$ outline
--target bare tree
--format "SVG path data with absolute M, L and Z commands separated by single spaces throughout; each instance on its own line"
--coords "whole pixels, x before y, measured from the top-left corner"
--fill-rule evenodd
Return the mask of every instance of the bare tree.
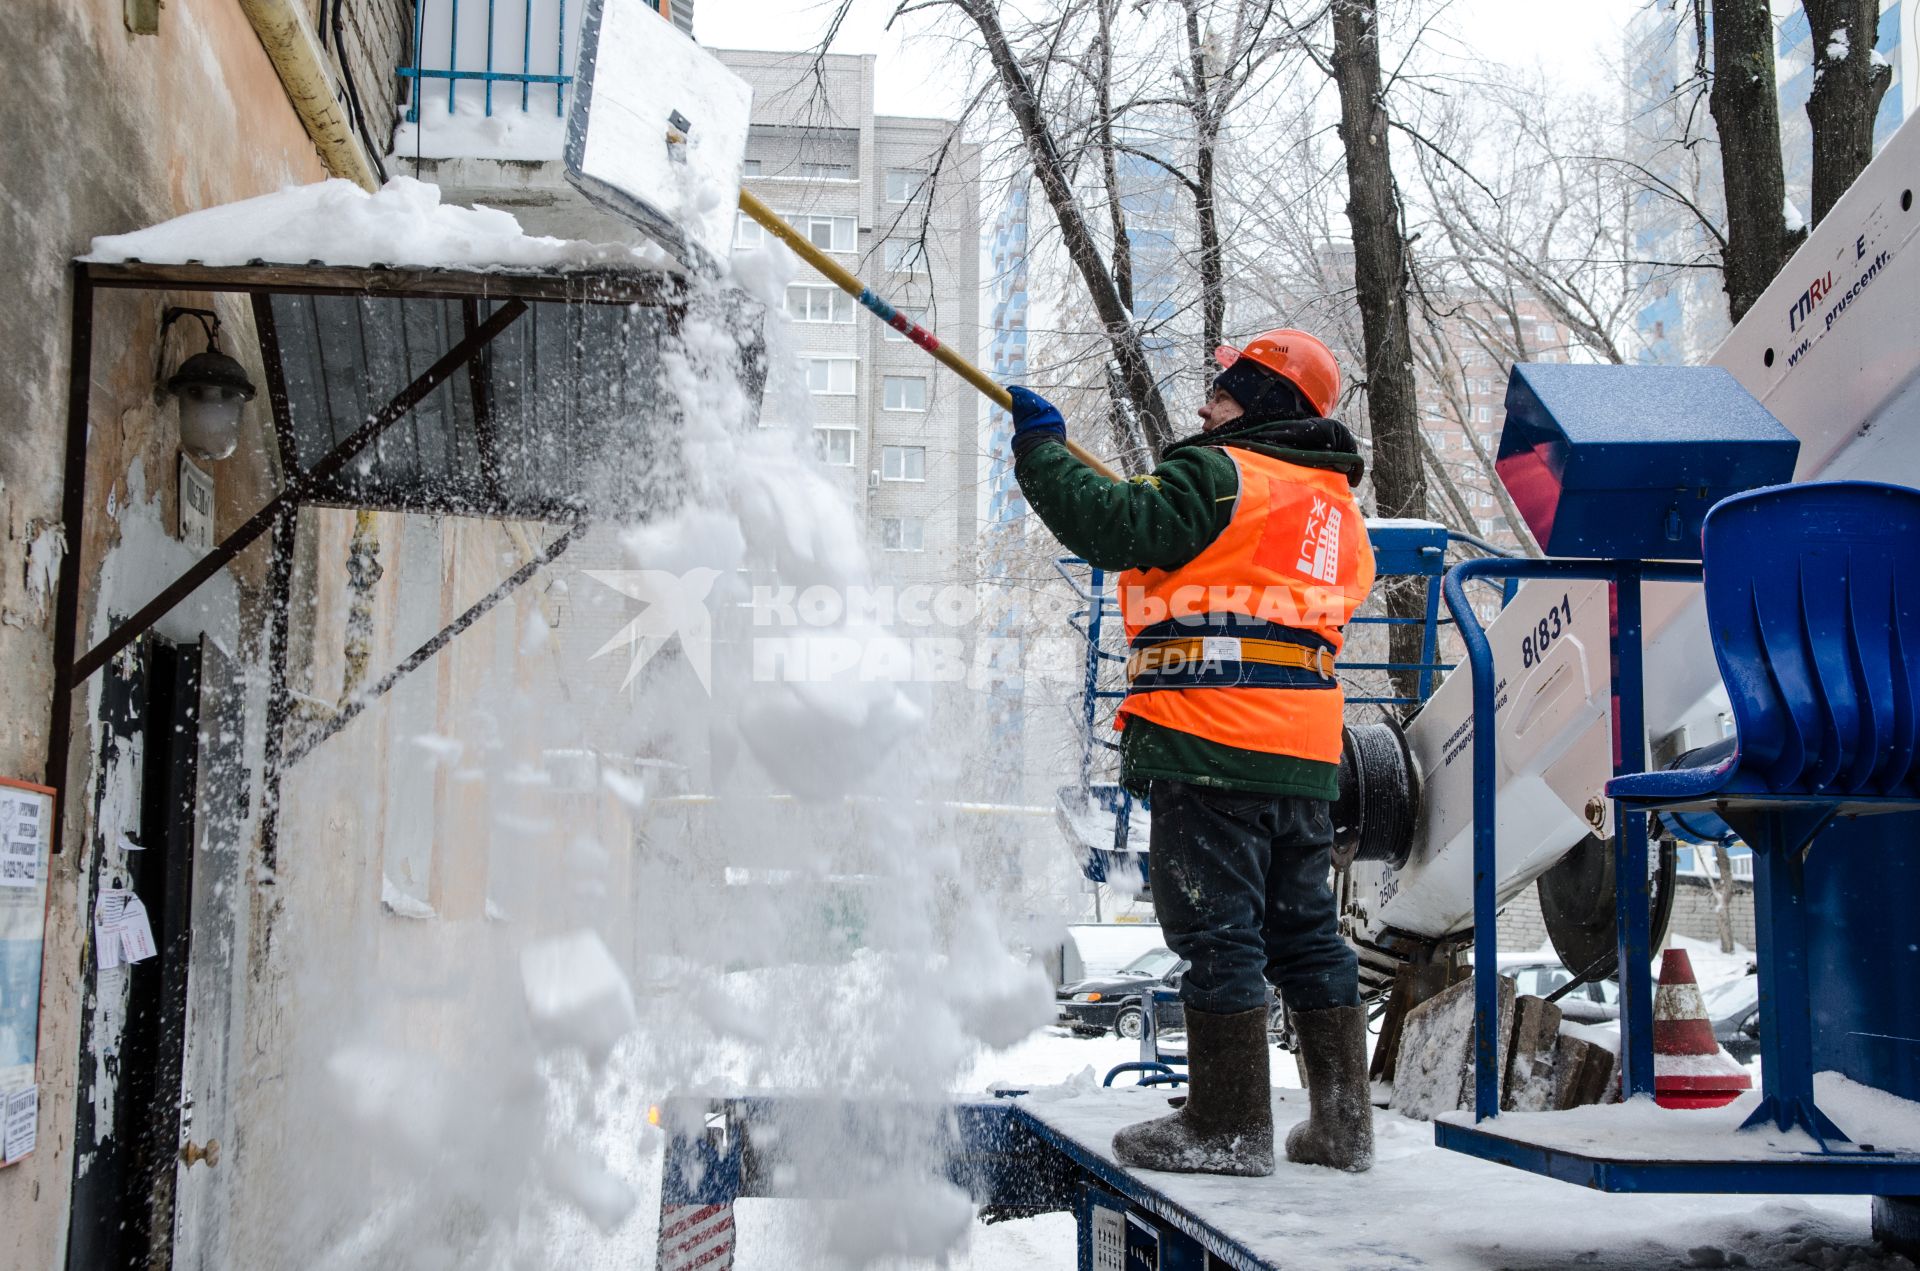
M 1366 356 L 1366 389 L 1372 440 L 1372 481 L 1379 515 L 1390 517 L 1424 517 L 1427 503 L 1407 299 L 1409 276 L 1399 197 L 1391 164 L 1388 114 L 1381 86 L 1378 0 L 1333 0 L 1331 65 L 1340 100 L 1339 135 L 1344 149 L 1348 188 L 1347 211 L 1353 238 L 1356 292 Z M 1417 625 L 1394 625 L 1389 643 L 1393 663 L 1418 663 L 1422 636 Z M 1419 597 L 1413 589 L 1389 595 L 1389 612 L 1396 617 L 1418 616 Z M 1400 695 L 1414 695 L 1417 672 L 1396 672 L 1394 678 Z
M 1708 103 L 1720 138 L 1727 229 L 1723 279 L 1732 319 L 1736 324 L 1755 303 L 1789 256 L 1795 242 L 1788 235 L 1773 42 L 1774 32 L 1768 0 L 1712 0 L 1713 79 Z
M 1522 302 L 1536 302 L 1568 333 L 1570 346 L 1599 361 L 1619 363 L 1629 359 L 1624 340 L 1636 311 L 1645 301 L 1651 272 L 1633 245 L 1630 206 L 1636 187 L 1617 155 L 1623 139 L 1602 103 L 1581 98 L 1556 99 L 1545 84 L 1490 85 L 1453 105 L 1435 144 L 1418 147 L 1421 250 L 1417 268 L 1433 279 L 1417 289 L 1445 302 L 1472 297 L 1478 304 L 1459 310 L 1479 345 L 1501 362 L 1523 361 L 1539 351 L 1528 338 Z M 1497 136 L 1495 146 L 1471 148 L 1473 136 Z
M 1373 483 L 1381 516 L 1418 518 L 1426 509 L 1424 475 L 1417 447 L 1417 402 L 1407 305 L 1409 276 L 1399 197 L 1391 164 L 1388 117 L 1381 85 L 1377 0 L 1337 0 L 1332 7 L 1333 41 L 1331 64 L 1342 107 L 1339 134 L 1344 149 L 1348 188 L 1347 212 L 1352 231 L 1356 293 L 1366 353 L 1366 388 L 1373 443 Z
M 1880 8 L 1878 0 L 1803 0 L 1811 32 L 1814 81 L 1806 106 L 1812 134 L 1812 223 L 1817 225 L 1873 157 L 1874 126 L 1880 102 L 1891 82 L 1891 68 L 1874 54 Z
M 996 0 L 926 0 L 902 5 L 897 14 L 950 3 L 974 25 L 1016 123 L 1026 153 L 1060 231 L 1064 247 L 1079 274 L 1111 348 L 1117 383 L 1155 454 L 1175 440 L 1171 420 L 1133 315 L 1123 301 L 1108 261 L 1101 251 L 1075 189 L 1072 173 L 1057 134 L 1026 66 L 1006 33 Z

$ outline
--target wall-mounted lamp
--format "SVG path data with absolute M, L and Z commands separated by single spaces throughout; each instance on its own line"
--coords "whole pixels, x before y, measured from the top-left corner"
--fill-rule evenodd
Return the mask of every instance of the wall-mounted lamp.
M 199 319 L 207 338 L 207 349 L 188 358 L 166 382 L 165 388 L 179 400 L 179 438 L 183 447 L 199 459 L 220 460 L 230 456 L 237 446 L 242 403 L 251 400 L 257 391 L 239 362 L 219 350 L 217 339 L 220 325 L 218 315 L 208 310 L 171 307 L 163 315 L 161 338 L 174 321 L 187 316 Z

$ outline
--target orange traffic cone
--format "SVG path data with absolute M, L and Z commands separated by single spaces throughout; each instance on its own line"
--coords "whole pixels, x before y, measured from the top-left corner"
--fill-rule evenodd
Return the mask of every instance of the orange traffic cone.
M 1665 1108 L 1696 1109 L 1724 1106 L 1752 1087 L 1751 1077 L 1742 1065 L 1717 1045 L 1687 952 L 1675 947 L 1664 952 L 1653 1005 L 1653 1031 L 1656 1103 Z

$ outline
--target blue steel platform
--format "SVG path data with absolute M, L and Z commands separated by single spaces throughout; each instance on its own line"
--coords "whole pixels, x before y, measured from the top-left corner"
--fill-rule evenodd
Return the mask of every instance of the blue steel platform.
M 1543 1138 L 1530 1137 L 1530 1130 L 1539 1128 L 1539 1118 L 1564 1114 L 1506 1115 L 1479 1125 L 1442 1120 L 1434 1125 L 1437 1146 L 1595 1190 L 1618 1193 L 1766 1194 L 1920 1196 L 1920 1152 L 1858 1150 L 1822 1153 L 1810 1140 L 1804 1151 L 1782 1150 L 1764 1155 L 1723 1157 L 1713 1155 L 1714 1136 L 1702 1133 L 1691 1146 L 1693 1155 L 1655 1158 L 1623 1155 L 1616 1150 L 1578 1149 L 1559 1144 L 1549 1130 Z
M 1864 1201 L 1841 1208 L 1782 1207 L 1758 1198 L 1705 1202 L 1671 1185 L 1661 1161 L 1625 1162 L 1588 1175 L 1574 1153 L 1542 1151 L 1550 1167 L 1526 1174 L 1434 1146 L 1435 1126 L 1377 1110 L 1378 1156 L 1373 1172 L 1359 1176 L 1281 1162 L 1267 1179 L 1132 1172 L 1112 1160 L 1110 1144 L 1115 1129 L 1166 1112 L 1165 1092 L 1146 1088 L 1060 1087 L 1018 1096 L 914 1107 L 780 1095 L 674 1102 L 662 1124 L 682 1127 L 667 1149 L 661 1199 L 665 1205 L 731 1204 L 735 1199 L 856 1197 L 877 1177 L 880 1193 L 926 1166 L 924 1150 L 899 1151 L 916 1114 L 943 1124 L 949 1176 L 994 1218 L 1067 1211 L 1076 1215 L 1083 1271 L 1110 1265 L 1157 1267 L 1159 1271 L 1412 1269 L 1464 1271 L 1516 1266 L 1565 1266 L 1588 1262 L 1630 1230 L 1644 1271 L 1693 1266 L 1690 1250 L 1715 1240 L 1731 1250 L 1764 1248 L 1817 1211 L 1833 1244 L 1864 1242 Z M 1646 1151 L 1657 1152 L 1694 1122 L 1666 1120 L 1701 1115 L 1619 1107 L 1540 1116 L 1573 1117 L 1619 1112 L 1653 1127 L 1639 1137 Z M 1841 1190 L 1822 1174 L 1754 1174 L 1782 1194 Z M 1275 1091 L 1276 1138 L 1306 1115 L 1304 1091 Z M 1116 1241 L 1137 1257 L 1092 1264 L 1093 1249 L 1117 1250 Z M 1851 1176 L 1849 1191 L 1887 1189 L 1889 1181 Z M 859 1174 L 862 1161 L 895 1157 L 871 1177 Z M 1472 1131 L 1467 1126 L 1440 1126 L 1443 1135 Z M 1516 1126 L 1539 1116 L 1512 1116 L 1501 1121 Z M 741 1268 L 784 1264 L 747 1260 Z
M 1506 1113 L 1474 1123 L 1470 1110 L 1444 1114 L 1433 1124 L 1436 1146 L 1599 1191 L 1623 1193 L 1763 1194 L 1920 1196 L 1920 1104 L 1854 1081 L 1835 1072 L 1822 1072 L 1816 1080 L 1819 1097 L 1853 1141 L 1821 1142 L 1800 1127 L 1781 1130 L 1768 1123 L 1745 1127 L 1763 1100 L 1760 1091 L 1748 1092 L 1721 1109 L 1662 1109 L 1647 1100 L 1554 1112 Z

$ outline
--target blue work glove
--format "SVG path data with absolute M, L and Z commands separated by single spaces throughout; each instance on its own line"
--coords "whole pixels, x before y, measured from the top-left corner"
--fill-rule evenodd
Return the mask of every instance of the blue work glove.
M 1011 444 L 1016 459 L 1035 446 L 1049 440 L 1066 441 L 1065 423 L 1058 409 L 1040 395 L 1022 386 L 1007 386 L 1012 399 L 1011 410 L 1014 426 Z

